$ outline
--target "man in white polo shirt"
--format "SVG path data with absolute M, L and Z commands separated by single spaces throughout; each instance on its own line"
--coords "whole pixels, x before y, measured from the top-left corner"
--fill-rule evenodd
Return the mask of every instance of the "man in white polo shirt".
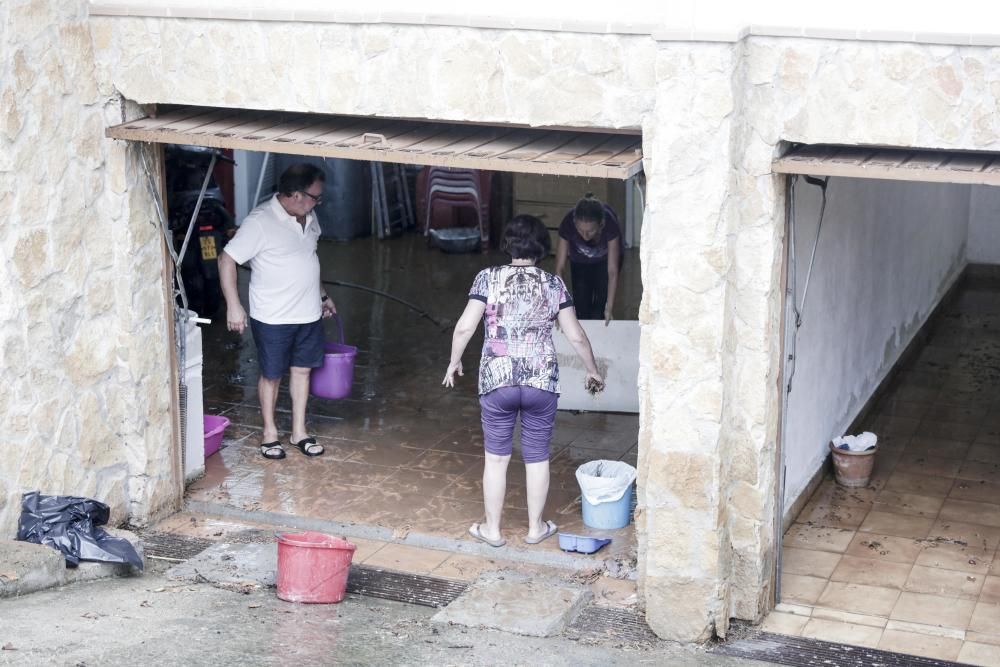
M 288 370 L 293 417 L 290 444 L 308 456 L 320 456 L 325 448 L 306 432 L 305 418 L 311 369 L 322 366 L 324 358 L 324 334 L 322 319 L 333 315 L 337 309 L 322 287 L 319 261 L 316 251 L 320 228 L 313 209 L 321 202 L 325 175 L 317 166 L 302 163 L 291 166 L 281 175 L 277 194 L 270 200 L 254 209 L 245 219 L 218 259 L 222 289 L 226 301 L 228 330 L 243 334 L 249 321 L 238 294 L 236 265 L 249 262 L 252 271 L 249 288 L 250 312 L 249 322 L 257 348 L 260 373 L 258 391 L 263 423 L 261 454 L 267 459 L 282 459 L 287 455 L 279 440 L 274 413 L 281 377 Z

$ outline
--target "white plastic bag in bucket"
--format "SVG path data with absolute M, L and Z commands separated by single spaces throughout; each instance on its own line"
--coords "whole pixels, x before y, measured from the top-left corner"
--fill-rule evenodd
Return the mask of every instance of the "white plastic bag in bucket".
M 590 504 L 595 505 L 603 503 L 618 501 L 631 486 L 637 475 L 636 468 L 622 461 L 596 460 L 581 465 L 576 472 L 576 477 L 580 486 L 582 494 Z

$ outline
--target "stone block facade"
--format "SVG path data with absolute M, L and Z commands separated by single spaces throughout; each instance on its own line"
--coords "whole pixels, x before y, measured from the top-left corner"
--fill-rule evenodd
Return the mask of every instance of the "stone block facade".
M 784 227 L 784 181 L 769 166 L 785 141 L 1000 151 L 1000 48 L 751 36 L 735 42 L 656 41 L 652 36 L 430 26 L 87 16 L 84 1 L 5 3 L 7 67 L 0 109 L 0 244 L 12 260 L 0 269 L 0 416 L 13 456 L 0 463 L 0 527 L 11 528 L 19 492 L 30 487 L 101 496 L 113 503 L 117 517 L 142 523 L 175 502 L 178 486 L 168 391 L 169 355 L 160 240 L 139 148 L 103 139 L 103 128 L 139 114 L 136 104 L 180 104 L 492 123 L 642 129 L 646 191 L 641 249 L 642 277 L 638 511 L 640 583 L 649 624 L 662 637 L 690 641 L 725 633 L 730 617 L 758 620 L 770 605 L 774 563 Z
M 20 495 L 27 490 L 102 498 L 112 507 L 111 523 L 140 522 L 178 504 L 178 493 L 169 384 L 170 368 L 160 234 L 136 149 L 103 140 L 104 127 L 121 119 L 122 107 L 110 84 L 99 82 L 86 2 L 4 2 L 0 14 L 6 27 L 0 38 L 5 54 L 0 110 L 0 247 L 7 261 L 0 265 L 0 430 L 4 435 L 0 480 L 0 531 L 12 537 L 20 512 Z

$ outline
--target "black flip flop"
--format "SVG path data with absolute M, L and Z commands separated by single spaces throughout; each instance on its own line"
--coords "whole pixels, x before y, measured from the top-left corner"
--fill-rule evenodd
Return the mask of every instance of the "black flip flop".
M 276 441 L 268 443 L 261 443 L 260 448 L 261 453 L 264 458 L 275 460 L 285 458 L 286 454 L 280 442 Z M 268 451 L 278 449 L 278 453 L 270 453 Z
M 325 452 L 325 448 L 318 444 L 314 437 L 308 437 L 296 442 L 289 443 L 300 450 L 304 455 L 312 457 L 319 456 Z M 322 448 L 318 451 L 309 451 L 310 447 L 314 446 Z

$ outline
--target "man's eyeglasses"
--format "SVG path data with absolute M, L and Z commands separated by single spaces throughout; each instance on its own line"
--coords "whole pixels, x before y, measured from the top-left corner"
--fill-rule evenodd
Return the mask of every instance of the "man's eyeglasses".
M 317 196 L 305 191 L 299 191 L 303 194 L 311 198 L 316 205 L 320 205 L 322 203 L 323 199 L 322 195 Z

